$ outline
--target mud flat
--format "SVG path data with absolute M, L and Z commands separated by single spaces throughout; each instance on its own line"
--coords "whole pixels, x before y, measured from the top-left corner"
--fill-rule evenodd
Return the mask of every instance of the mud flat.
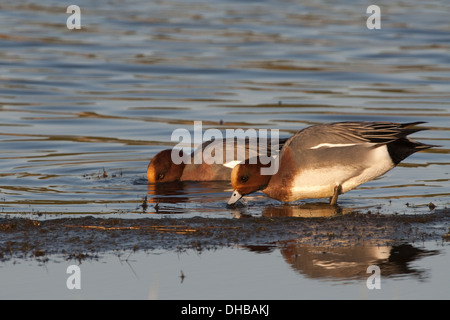
M 216 249 L 238 245 L 245 246 L 280 246 L 288 242 L 313 246 L 344 247 L 370 244 L 374 246 L 391 245 L 401 243 L 420 243 L 424 241 L 450 241 L 450 211 L 446 208 L 427 214 L 399 215 L 372 214 L 356 212 L 328 217 L 301 218 L 297 217 L 248 217 L 237 219 L 213 219 L 197 217 L 183 219 L 177 218 L 153 217 L 136 219 L 84 217 L 51 219 L 42 221 L 25 218 L 7 216 L 0 218 L 0 261 L 27 259 L 47 261 L 56 255 L 68 260 L 96 259 L 109 252 L 151 251 L 157 249 L 180 251 L 194 249 L 199 251 Z

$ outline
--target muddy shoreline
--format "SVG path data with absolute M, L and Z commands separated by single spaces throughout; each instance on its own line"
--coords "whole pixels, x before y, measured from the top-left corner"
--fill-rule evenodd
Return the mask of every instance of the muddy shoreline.
M 266 246 L 280 246 L 288 242 L 316 246 L 337 246 L 380 245 L 404 243 L 420 243 L 424 241 L 450 241 L 450 209 L 440 209 L 428 214 L 399 215 L 372 214 L 353 212 L 348 214 L 329 217 L 310 218 L 288 217 L 247 217 L 239 219 L 214 219 L 198 217 L 188 218 L 157 218 L 153 217 L 136 219 L 86 217 L 49 219 L 44 221 L 6 216 L 0 218 L 0 261 L 35 259 L 45 262 L 56 257 L 71 260 L 98 259 L 103 253 L 114 252 L 123 253 L 136 251 L 167 250 L 183 251 L 193 249 L 199 252 L 238 245 L 251 247 Z

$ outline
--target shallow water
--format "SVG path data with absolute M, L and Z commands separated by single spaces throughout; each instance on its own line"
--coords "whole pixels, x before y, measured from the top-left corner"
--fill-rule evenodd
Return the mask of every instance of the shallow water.
M 280 135 L 286 137 L 311 124 L 351 120 L 404 122 L 425 121 L 431 130 L 416 133 L 413 137 L 422 142 L 442 146 L 413 155 L 392 171 L 340 197 L 342 209 L 385 214 L 427 214 L 435 208 L 444 209 L 450 205 L 449 117 L 450 113 L 450 26 L 448 22 L 449 3 L 442 1 L 413 2 L 394 4 L 384 1 L 377 3 L 381 8 L 382 29 L 376 30 L 366 29 L 366 1 L 262 1 L 135 1 L 132 5 L 124 1 L 78 1 L 81 11 L 81 30 L 67 30 L 67 3 L 44 1 L 20 1 L 0 4 L 0 212 L 4 215 L 42 219 L 86 215 L 128 218 L 187 218 L 197 216 L 212 218 L 238 218 L 244 216 L 302 216 L 297 207 L 286 209 L 260 193 L 248 198 L 248 205 L 236 211 L 225 206 L 232 190 L 228 183 L 188 183 L 162 188 L 147 184 L 145 173 L 148 162 L 158 151 L 174 146 L 170 134 L 179 127 L 193 131 L 193 121 L 203 120 L 203 129 L 252 128 L 280 129 Z M 224 251 L 219 255 L 235 259 L 233 251 Z M 320 210 L 307 210 L 306 216 L 323 214 Z M 256 255 L 239 254 L 255 260 Z M 141 206 L 147 196 L 148 206 Z
M 46 263 L 35 261 L 10 262 L 1 266 L 0 281 L 9 291 L 0 290 L 0 299 L 18 298 L 25 299 L 130 299 L 237 300 L 260 299 L 269 300 L 332 299 L 448 299 L 450 281 L 447 272 L 450 251 L 448 245 L 432 242 L 427 242 L 396 250 L 389 246 L 344 248 L 314 247 L 291 244 L 281 247 L 237 247 L 199 253 L 193 249 L 183 252 L 156 250 L 149 253 L 139 252 L 112 253 L 95 260 L 85 261 L 80 264 L 60 258 L 58 262 Z M 66 282 L 74 273 L 67 270 L 72 265 L 79 266 L 79 289 L 69 289 Z M 372 265 L 380 265 L 381 275 L 379 288 L 371 287 L 372 281 L 368 278 L 374 274 L 366 269 Z

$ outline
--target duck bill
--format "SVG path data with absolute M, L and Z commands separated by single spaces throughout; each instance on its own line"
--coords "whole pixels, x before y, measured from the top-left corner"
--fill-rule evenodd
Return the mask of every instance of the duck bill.
M 236 203 L 238 201 L 243 197 L 237 190 L 234 190 L 234 191 L 231 197 L 228 202 L 228 205 L 232 205 Z

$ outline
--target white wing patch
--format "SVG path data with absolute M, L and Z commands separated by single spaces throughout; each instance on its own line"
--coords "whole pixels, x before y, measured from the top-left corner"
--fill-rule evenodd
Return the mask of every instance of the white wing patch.
M 243 161 L 236 160 L 235 161 L 231 161 L 223 164 L 223 166 L 228 167 L 232 169 L 237 165 Z
M 358 144 L 354 143 L 322 143 L 310 148 L 311 149 L 328 148 L 335 148 L 348 147 L 355 146 Z
M 310 148 L 311 149 L 327 148 L 344 147 L 354 146 L 356 145 L 355 143 L 345 144 L 336 144 L 326 143 L 322 143 Z

